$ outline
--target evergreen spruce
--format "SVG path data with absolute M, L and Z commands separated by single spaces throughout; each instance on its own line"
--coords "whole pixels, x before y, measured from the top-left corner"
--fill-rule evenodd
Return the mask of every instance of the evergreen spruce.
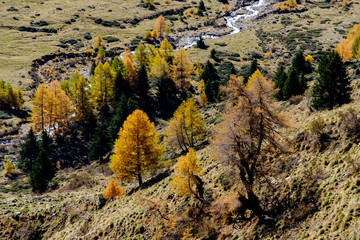
M 200 0 L 197 10 L 197 14 L 201 16 L 204 14 L 202 13 L 206 11 L 205 5 L 203 1 L 204 0 Z
M 216 102 L 218 101 L 220 96 L 219 91 L 219 83 L 220 79 L 217 73 L 217 71 L 213 64 L 209 61 L 208 60 L 205 66 L 204 71 L 201 78 L 204 80 L 205 86 L 205 93 L 207 97 L 209 102 Z
M 199 40 L 196 42 L 196 48 L 203 49 L 207 49 L 208 47 L 205 43 L 202 37 L 200 36 Z
M 178 95 L 178 91 L 174 82 L 170 79 L 165 77 L 158 80 L 157 108 L 160 116 L 166 119 L 171 117 L 181 102 L 177 95 Z
M 96 64 L 94 61 L 91 66 L 90 72 L 90 76 L 94 75 L 95 70 L 96 66 Z
M 301 75 L 302 74 L 307 74 L 312 72 L 311 65 L 312 64 L 308 65 L 310 64 L 306 62 L 305 59 L 303 51 L 302 52 L 301 50 L 296 52 L 294 58 L 293 56 L 292 65 L 297 72 Z
M 129 97 L 131 96 L 131 88 L 130 84 L 122 75 L 121 71 L 118 71 L 115 79 L 113 93 L 114 91 L 114 97 L 113 99 L 115 108 L 117 104 L 121 99 L 122 95 Z
M 52 148 L 53 142 L 49 135 L 48 135 L 46 131 L 43 131 L 41 136 L 41 140 L 40 145 L 41 149 L 44 149 L 50 156 L 52 152 Z
M 277 71 L 275 74 L 274 79 L 275 84 L 275 88 L 279 89 L 276 95 L 275 96 L 278 100 L 282 100 L 284 99 L 283 94 L 283 90 L 285 82 L 287 78 L 287 75 L 285 71 L 285 64 L 282 62 L 280 62 L 278 66 Z
M 39 153 L 39 147 L 37 142 L 36 137 L 32 129 L 30 129 L 30 130 L 26 137 L 25 141 L 22 145 L 21 147 L 19 160 L 18 165 L 19 168 L 26 172 L 27 172 L 31 171 L 34 164 Z
M 140 108 L 150 116 L 152 114 L 149 114 L 150 110 L 150 99 L 148 94 L 150 89 L 147 71 L 145 66 L 143 65 L 141 65 L 141 66 L 138 73 L 138 79 L 139 83 L 137 87 L 137 92 L 138 92 Z
M 216 54 L 216 50 L 214 49 L 213 48 L 210 52 L 210 58 L 215 59 L 213 60 L 218 61 L 219 60 L 217 55 Z
M 88 157 L 90 161 L 95 161 L 100 160 L 100 162 L 103 162 L 103 157 L 111 150 L 112 144 L 113 144 L 112 139 L 107 130 L 109 126 L 108 120 L 103 114 L 99 119 L 97 127 L 95 128 L 95 132 L 93 137 L 90 143 Z
M 337 52 L 333 51 L 324 54 L 321 59 L 318 68 L 318 73 L 319 75 L 313 89 L 312 93 L 313 97 L 312 102 L 312 106 L 316 109 L 333 109 L 335 106 L 344 104 L 350 102 L 350 96 L 351 92 L 350 83 L 350 79 L 340 56 Z
M 114 142 L 121 127 L 128 116 L 129 115 L 136 109 L 137 109 L 137 105 L 135 101 L 131 98 L 127 98 L 126 95 L 122 95 L 119 102 L 115 109 L 115 112 L 112 118 L 108 128 L 109 134 L 111 138 L 111 141 Z
M 34 192 L 44 192 L 48 186 L 48 182 L 55 176 L 55 168 L 48 154 L 45 149 L 41 149 L 37 157 L 34 165 L 30 173 L 30 183 Z
M 244 83 L 246 84 L 251 75 L 258 69 L 258 64 L 257 59 L 253 59 L 251 64 L 250 67 L 249 71 L 245 78 Z
M 288 73 L 288 75 L 283 87 L 282 92 L 283 96 L 283 100 L 287 100 L 293 96 L 303 94 L 305 89 L 305 84 L 303 75 L 300 75 L 294 67 L 291 67 Z

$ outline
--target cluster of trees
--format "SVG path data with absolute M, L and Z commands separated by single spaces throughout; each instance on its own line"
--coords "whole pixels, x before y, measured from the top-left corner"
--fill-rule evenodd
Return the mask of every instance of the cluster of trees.
M 165 37 L 165 34 L 167 34 L 171 31 L 170 30 L 167 25 L 165 19 L 161 14 L 155 21 L 153 30 L 149 32 L 146 32 L 143 38 L 144 40 L 149 41 L 154 41 L 158 39 L 161 39 Z
M 360 57 L 360 24 L 356 24 L 353 28 L 351 28 L 347 34 L 346 38 L 341 40 L 339 44 L 337 45 L 336 50 L 340 55 L 344 61 L 355 58 Z
M 229 104 L 223 116 L 224 120 L 214 128 L 214 139 L 212 143 L 212 156 L 224 164 L 237 168 L 239 176 L 244 192 L 237 198 L 242 204 L 242 210 L 239 214 L 245 214 L 245 210 L 249 209 L 260 217 L 267 214 L 266 210 L 262 209 L 260 200 L 254 191 L 257 180 L 257 176 L 262 174 L 263 165 L 269 150 L 282 152 L 283 148 L 279 141 L 278 128 L 287 126 L 285 118 L 279 115 L 274 108 L 274 98 L 279 90 L 276 86 L 277 82 L 265 78 L 259 70 L 255 71 L 247 80 L 241 76 L 231 75 L 227 84 L 221 87 L 223 95 Z M 174 114 L 165 133 L 164 143 L 170 148 L 187 153 L 178 159 L 173 177 L 170 183 L 174 192 L 180 196 L 185 195 L 192 195 L 202 203 L 206 202 L 204 198 L 204 183 L 199 176 L 200 170 L 200 163 L 193 148 L 203 135 L 206 125 L 198 111 L 197 105 L 192 97 L 180 105 Z M 136 110 L 126 121 L 121 129 L 114 148 L 114 153 L 111 157 L 110 167 L 120 180 L 129 180 L 137 177 L 140 187 L 142 183 L 142 175 L 144 171 L 156 168 L 161 157 L 161 148 L 158 142 L 158 135 L 146 115 L 141 110 Z M 339 54 L 334 51 L 323 54 L 318 70 L 319 74 L 313 90 L 313 104 L 316 109 L 329 108 L 348 102 L 350 89 L 346 70 Z M 295 72 L 297 81 L 305 74 L 311 72 L 312 56 L 304 57 L 302 52 L 298 52 L 293 60 L 290 72 Z M 292 78 L 290 74 L 285 74 L 284 81 Z M 333 102 L 329 96 L 334 97 Z M 139 128 L 145 130 L 139 132 Z
M 319 76 L 317 78 L 312 91 L 312 106 L 316 109 L 332 109 L 337 106 L 350 102 L 351 89 L 350 84 L 350 77 L 349 77 L 345 66 L 342 61 L 341 57 L 338 52 L 334 51 L 324 53 L 321 59 L 318 66 L 318 72 Z
M 232 68 L 228 75 L 230 79 L 227 83 L 221 80 L 214 65 L 208 60 L 204 66 L 200 63 L 191 64 L 184 49 L 175 50 L 165 37 L 158 48 L 140 44 L 133 53 L 127 50 L 120 57 L 116 56 L 106 62 L 105 53 L 99 53 L 102 48 L 102 38 L 98 36 L 95 42 L 98 52 L 97 64 L 93 64 L 89 81 L 76 71 L 69 80 L 61 83 L 54 81 L 48 85 L 40 84 L 32 100 L 33 106 L 30 119 L 35 132 L 42 132 L 42 136 L 64 134 L 75 125 L 84 127 L 91 134 L 88 154 L 89 160 L 101 160 L 113 150 L 110 160 L 110 167 L 120 180 L 129 180 L 137 178 L 141 187 L 143 173 L 158 167 L 158 161 L 162 158 L 163 147 L 159 145 L 159 136 L 150 120 L 156 117 L 168 118 L 173 116 L 165 133 L 164 143 L 173 150 L 179 150 L 188 154 L 179 160 L 175 178 L 172 183 L 178 194 L 191 193 L 203 203 L 203 184 L 198 175 L 199 165 L 193 149 L 205 134 L 206 125 L 198 110 L 198 106 L 219 102 L 221 94 L 219 85 L 223 85 L 222 91 L 232 103 L 230 110 L 224 117 L 224 121 L 216 130 L 214 145 L 217 153 L 224 154 L 223 161 L 239 168 L 240 178 L 247 191 L 241 198 L 244 203 L 255 207 L 254 211 L 260 211 L 258 201 L 253 191 L 254 181 L 254 172 L 258 171 L 259 162 L 266 144 L 278 148 L 275 127 L 284 126 L 284 120 L 273 111 L 271 97 L 275 95 L 278 100 L 286 100 L 295 95 L 303 94 L 307 86 L 304 75 L 312 72 L 312 56 L 304 56 L 303 51 L 298 51 L 293 58 L 291 67 L 285 73 L 285 63 L 280 63 L 273 82 L 263 77 L 258 70 L 257 60 L 253 61 L 247 76 L 239 77 L 229 74 L 237 72 Z M 349 79 L 339 54 L 332 52 L 324 55 L 320 62 L 318 70 L 319 74 L 313 90 L 312 106 L 317 109 L 330 108 L 350 101 Z M 51 179 L 55 171 L 48 171 L 55 163 L 49 159 L 49 149 L 37 143 L 34 134 L 31 130 L 22 151 L 26 152 L 28 141 L 39 147 L 31 149 L 37 153 L 26 153 L 27 157 L 32 155 L 32 160 L 20 161 L 20 168 L 30 172 L 33 188 L 42 192 L 45 187 L 36 185 L 40 174 L 45 168 L 50 174 L 45 179 Z M 123 194 L 123 190 L 113 180 L 104 193 L 107 199 Z M 160 19 L 156 25 L 157 32 L 163 33 L 163 27 Z M 197 90 L 191 83 L 192 79 L 197 81 Z M 230 151 L 231 146 L 237 146 Z M 44 169 L 36 165 L 42 165 Z M 191 96 L 197 94 L 196 98 Z
M 279 89 L 276 95 L 277 100 L 287 100 L 294 96 L 303 94 L 307 87 L 307 83 L 306 83 L 304 75 L 312 72 L 312 59 L 311 55 L 304 57 L 303 51 L 298 51 L 293 58 L 291 66 L 287 74 L 285 68 L 285 62 L 279 62 L 278 68 L 273 79 L 275 83 L 275 87 Z
M 38 141 L 33 131 L 30 130 L 23 144 L 21 149 L 18 163 L 18 167 L 25 172 L 30 173 L 30 183 L 34 192 L 44 192 L 47 188 L 48 184 L 55 175 L 56 169 L 54 164 L 50 157 L 52 150 L 52 141 L 46 131 L 42 131 L 41 139 L 42 140 Z
M 110 167 L 120 180 L 131 180 L 137 178 L 140 186 L 143 184 L 142 177 L 144 172 L 158 167 L 158 163 L 162 156 L 163 148 L 159 143 L 159 135 L 155 130 L 154 124 L 150 121 L 147 115 L 141 110 L 135 110 L 132 114 L 128 116 L 120 130 L 114 146 L 114 153 L 110 158 Z M 179 149 L 183 151 L 187 151 L 196 145 L 203 135 L 205 131 L 205 123 L 198 111 L 195 101 L 191 98 L 182 103 L 176 111 L 166 131 L 165 144 L 175 150 Z
M 65 91 L 61 87 L 59 81 L 52 81 L 48 87 L 44 84 L 40 84 L 37 89 L 32 100 L 32 106 L 30 115 L 30 120 L 33 127 L 36 132 L 44 132 L 45 130 L 50 133 L 66 132 L 69 129 L 70 117 L 72 113 L 72 108 L 70 100 Z
M 4 81 L 0 81 L 0 108 L 5 109 L 14 109 L 18 110 L 21 109 L 24 102 L 23 95 L 21 89 L 19 88 L 15 90 L 10 83 L 6 84 Z

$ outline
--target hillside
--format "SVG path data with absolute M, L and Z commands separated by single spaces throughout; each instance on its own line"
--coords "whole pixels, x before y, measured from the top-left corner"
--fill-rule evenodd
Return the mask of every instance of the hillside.
M 360 239 L 360 163 L 359 159 L 360 105 L 360 59 L 355 48 L 353 57 L 342 63 L 348 73 L 351 91 L 350 102 L 338 104 L 331 109 L 314 109 L 313 99 L 317 97 L 314 92 L 321 70 L 316 71 L 323 60 L 324 53 L 335 49 L 351 28 L 359 24 L 360 3 L 354 0 L 344 1 L 301 1 L 297 8 L 282 11 L 275 9 L 279 1 L 204 1 L 206 11 L 198 12 L 200 3 L 196 1 L 165 0 L 147 1 L 68 1 L 62 0 L 32 1 L 4 0 L 0 12 L 0 79 L 23 91 L 25 103 L 20 107 L 14 107 L 1 99 L 0 165 L 11 159 L 16 171 L 8 176 L 2 171 L 0 175 L 0 239 L 291 239 Z M 256 105 L 254 113 L 260 115 L 266 112 L 269 118 L 279 115 L 284 124 L 270 125 L 270 140 L 262 145 L 262 151 L 255 154 L 258 161 L 255 165 L 253 191 L 259 201 L 260 213 L 243 199 L 250 196 L 240 172 L 241 167 L 226 161 L 217 151 L 218 138 L 227 135 L 223 124 L 238 107 L 245 111 L 250 107 L 239 100 L 255 98 L 258 89 L 251 84 L 230 85 L 231 81 L 251 82 L 259 70 L 268 84 L 274 88 L 279 67 L 283 62 L 286 79 L 290 78 L 299 49 L 304 63 L 310 64 L 310 69 L 296 75 L 302 89 L 288 97 L 285 86 L 277 86 L 283 96 L 273 94 L 264 101 L 271 107 L 265 110 Z M 157 167 L 142 173 L 143 183 L 140 188 L 136 177 L 129 181 L 117 179 L 109 162 L 114 152 L 113 123 L 117 134 L 125 119 L 137 108 L 143 109 L 154 124 L 164 151 Z M 194 98 L 205 125 L 193 146 L 200 164 L 200 172 L 195 174 L 197 179 L 188 182 L 191 192 L 183 196 L 174 190 L 173 183 L 178 173 L 178 158 L 186 154 L 189 146 L 174 148 L 175 141 L 168 140 L 173 114 L 183 100 Z M 48 152 L 57 174 L 47 182 L 46 191 L 34 190 L 31 169 L 21 169 L 21 150 L 31 126 L 36 133 L 39 147 L 46 149 L 42 132 L 48 132 L 53 149 Z M 46 96 L 54 95 L 51 111 L 62 104 L 68 104 L 46 122 L 40 123 L 34 112 L 35 99 L 42 85 Z M 80 112 L 74 83 L 82 82 L 80 75 L 85 77 L 82 88 L 89 101 L 90 115 Z M 116 179 L 125 192 L 122 196 L 107 200 L 102 196 L 111 179 Z M 147 32 L 151 33 L 159 16 L 164 16 L 167 27 L 163 37 L 144 39 Z M 109 78 L 113 83 L 113 92 L 106 96 L 107 88 L 96 89 L 98 83 Z M 177 62 L 188 57 L 190 63 L 176 76 Z M 102 36 L 101 49 L 105 49 L 103 57 L 96 46 L 97 36 Z M 166 53 L 164 39 L 169 42 L 172 50 Z M 247 123 L 239 112 L 238 124 Z M 251 128 L 243 127 L 246 136 L 251 134 Z M 187 49 L 184 56 L 178 57 L 183 46 Z M 206 47 L 201 47 L 200 35 Z M 146 46 L 143 53 L 140 44 Z M 109 136 L 101 136 L 105 131 Z M 305 60 L 310 55 L 311 61 Z

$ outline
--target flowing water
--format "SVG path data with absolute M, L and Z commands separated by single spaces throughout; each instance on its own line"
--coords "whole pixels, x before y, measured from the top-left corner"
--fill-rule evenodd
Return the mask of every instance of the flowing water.
M 184 46 L 181 47 L 186 48 L 184 49 L 194 46 L 201 36 L 204 39 L 214 39 L 223 36 L 238 33 L 241 31 L 241 27 L 237 25 L 237 21 L 245 19 L 256 16 L 259 14 L 260 8 L 266 4 L 266 0 L 260 0 L 250 5 L 245 7 L 241 7 L 234 11 L 228 16 L 223 17 L 225 18 L 227 26 L 232 29 L 232 31 L 226 34 L 222 35 L 211 35 L 209 34 L 193 36 L 188 36 L 178 42 L 185 42 Z

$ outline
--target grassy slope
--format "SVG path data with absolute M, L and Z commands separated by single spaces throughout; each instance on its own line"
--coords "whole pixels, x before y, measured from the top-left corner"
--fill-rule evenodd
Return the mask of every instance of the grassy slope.
M 125 196 L 110 202 L 101 210 L 97 210 L 98 196 L 112 177 L 104 166 L 92 165 L 79 170 L 66 169 L 59 172 L 56 179 L 60 184 L 60 189 L 42 196 L 32 195 L 29 189 L 22 190 L 28 179 L 21 175 L 16 182 L 2 178 L 0 182 L 1 189 L 14 189 L 14 193 L 0 193 L 1 238 L 9 237 L 12 231 L 22 239 L 44 232 L 44 237 L 58 239 L 71 239 L 75 238 L 92 239 L 96 236 L 109 238 L 134 239 L 148 239 L 158 237 L 168 231 L 175 231 L 178 226 L 169 227 L 168 222 L 153 211 L 154 206 L 146 201 L 141 195 L 162 202 L 162 211 L 168 211 L 168 215 L 177 214 L 182 210 L 185 216 L 187 207 L 194 200 L 185 198 L 168 199 L 171 189 L 167 178 L 151 187 L 131 196 Z M 301 131 L 308 129 L 311 122 L 321 116 L 327 124 L 326 131 L 340 133 L 338 138 L 327 150 L 320 152 L 305 147 L 281 158 L 277 162 L 283 160 L 285 164 L 275 164 L 270 175 L 275 187 L 274 193 L 283 194 L 292 191 L 307 195 L 306 189 L 297 191 L 291 188 L 296 184 L 307 186 L 310 180 L 317 182 L 313 193 L 317 198 L 316 203 L 317 211 L 300 218 L 311 206 L 305 204 L 297 206 L 300 212 L 290 210 L 288 215 L 277 219 L 276 226 L 265 238 L 278 237 L 285 239 L 356 239 L 360 237 L 359 227 L 360 217 L 359 200 L 360 178 L 347 159 L 351 158 L 357 159 L 360 153 L 355 144 L 348 152 L 343 152 L 349 141 L 338 127 L 339 121 L 339 113 L 347 108 L 352 107 L 359 111 L 358 83 L 359 79 L 355 77 L 354 82 L 355 93 L 353 102 L 335 110 L 311 113 L 306 107 L 306 99 L 296 105 L 279 102 L 279 110 L 290 117 L 292 125 L 289 130 L 284 131 L 284 135 L 291 139 Z M 335 28 L 346 30 L 352 22 L 357 21 L 355 13 L 359 10 L 359 4 L 354 3 L 349 12 L 344 12 L 338 4 L 326 10 L 311 4 L 309 11 L 301 14 L 270 15 L 260 21 L 256 28 L 263 26 L 263 30 L 269 36 L 263 47 L 267 50 L 275 47 L 274 58 L 268 60 L 272 69 L 285 50 L 283 40 L 293 28 L 326 29 L 320 37 L 316 38 L 324 49 L 335 44 L 342 36 Z M 18 75 L 25 74 L 32 59 L 56 50 L 57 36 L 48 36 L 42 33 L 22 33 L 12 30 L 6 30 L 6 34 L 0 34 L 1 42 L 6 42 L 13 51 L 5 55 L 3 47 L 0 54 L 1 77 L 5 80 L 19 79 Z M 218 50 L 239 53 L 242 58 L 252 51 L 262 51 L 258 43 L 262 42 L 255 34 L 255 30 L 245 32 L 213 40 L 206 40 L 206 44 L 210 45 L 209 50 L 190 49 L 189 54 L 192 60 L 208 58 L 212 46 Z M 153 20 L 146 20 L 138 27 L 124 30 L 100 27 L 89 20 L 88 16 L 81 16 L 76 24 L 65 27 L 60 36 L 66 38 L 82 38 L 83 32 L 88 31 L 94 36 L 101 30 L 101 35 L 121 36 L 122 42 L 113 45 L 120 45 L 152 27 Z M 7 7 L 1 9 L 2 16 L 7 16 L 5 25 L 27 26 L 35 9 L 42 12 L 39 18 L 50 21 L 58 14 L 46 15 L 44 10 L 47 4 L 51 4 L 52 8 L 62 7 L 66 13 L 60 16 L 63 21 L 68 20 L 78 7 L 73 5 L 72 1 L 62 1 L 61 5 L 55 3 L 61 1 L 46 1 L 40 6 L 36 0 L 29 4 L 30 9 L 24 9 L 22 4 L 10 3 L 28 14 L 6 12 Z M 207 145 L 205 149 L 198 151 L 204 173 L 202 177 L 206 184 L 206 189 L 211 189 L 213 198 L 227 197 L 232 192 L 223 189 L 219 176 L 223 173 L 229 171 L 210 158 L 208 153 L 211 147 Z M 234 228 L 230 225 L 224 225 L 222 230 L 226 239 L 252 239 L 259 231 L 253 229 L 255 225 L 251 221 L 240 228 Z M 87 1 L 86 5 L 96 5 L 95 11 L 87 8 L 84 15 L 91 13 L 94 17 L 111 18 L 119 6 L 96 2 Z M 217 107 L 210 107 L 201 111 L 209 117 L 208 122 L 212 122 L 220 117 Z M 280 23 L 283 16 L 293 19 L 293 23 L 287 25 Z M 11 18 L 17 14 L 24 18 L 21 23 L 14 22 Z M 14 71 L 14 64 L 8 65 L 9 54 L 11 60 L 18 60 L 17 64 L 19 68 Z M 136 182 L 124 185 L 127 192 L 136 186 Z M 207 227 L 207 231 L 200 233 L 197 237 L 205 236 L 212 231 L 211 227 Z M 83 184 L 77 187 L 74 180 L 85 179 Z M 310 15 L 313 22 L 309 24 L 303 15 Z M 259 62 L 263 68 L 270 68 L 265 61 Z M 74 26 L 80 27 L 81 33 L 72 30 Z M 323 19 L 330 19 L 330 23 L 320 24 Z M 272 34 L 280 32 L 283 37 L 277 38 Z M 217 43 L 227 43 L 227 46 L 213 45 Z M 260 188 L 259 193 L 262 197 L 266 196 Z M 169 159 L 169 167 L 176 161 Z M 37 40 L 30 39 L 32 35 L 37 35 Z M 110 7 L 114 9 L 111 14 L 107 11 Z M 239 66 L 245 62 L 235 62 Z M 10 6 L 9 1 L 2 5 Z M 121 33 L 129 32 L 125 37 Z M 165 202 L 169 210 L 164 209 Z M 316 55 L 317 50 L 310 52 Z M 132 2 L 123 5 L 136 4 Z M 54 22 L 55 27 L 61 27 Z M 221 226 L 211 226 L 216 229 Z

